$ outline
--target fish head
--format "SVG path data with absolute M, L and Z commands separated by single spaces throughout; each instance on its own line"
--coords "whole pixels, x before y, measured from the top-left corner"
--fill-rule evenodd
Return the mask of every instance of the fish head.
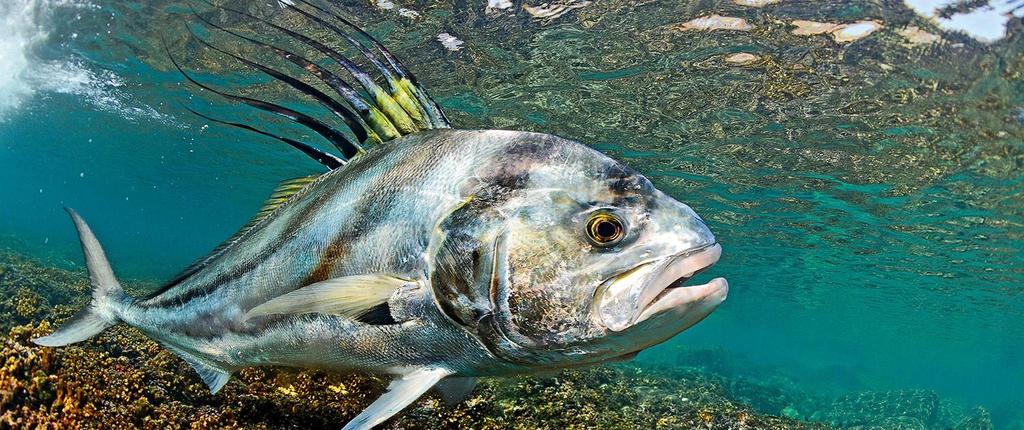
M 471 198 L 452 213 L 440 227 L 446 236 L 436 255 L 432 283 L 439 306 L 458 323 L 473 330 L 493 354 L 531 366 L 560 366 L 605 361 L 630 354 L 661 342 L 699 322 L 722 303 L 729 289 L 725 280 L 720 278 L 701 285 L 686 285 L 686 280 L 717 262 L 722 249 L 705 223 L 689 206 L 656 189 L 648 179 L 623 164 L 575 142 L 557 139 L 538 150 L 517 152 L 519 159 L 482 170 Z

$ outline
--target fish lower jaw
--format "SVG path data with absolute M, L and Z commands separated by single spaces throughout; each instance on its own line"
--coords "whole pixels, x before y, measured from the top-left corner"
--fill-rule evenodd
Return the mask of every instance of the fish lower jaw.
M 649 302 L 645 303 L 634 324 L 638 324 L 656 315 L 672 311 L 683 317 L 692 312 L 707 312 L 700 319 L 724 301 L 728 293 L 728 282 L 723 278 L 716 278 L 705 284 L 693 285 L 685 285 L 691 278 L 716 264 L 721 255 L 721 245 L 715 244 L 696 253 L 678 257 L 664 269 L 655 282 L 663 287 Z
M 637 319 L 636 325 L 656 315 L 675 311 L 682 316 L 688 314 L 702 318 L 711 312 L 727 298 L 729 287 L 726 279 L 718 277 L 705 284 L 686 286 L 671 286 L 660 293 L 641 313 Z
M 685 282 L 697 274 L 715 264 L 721 256 L 721 245 L 714 243 L 700 248 L 667 257 L 656 261 L 643 263 L 617 276 L 609 281 L 600 299 L 600 316 L 602 324 L 613 332 L 623 331 L 634 326 L 640 321 L 665 310 L 669 304 L 678 307 L 694 301 L 700 301 L 722 288 L 723 283 L 712 282 L 703 286 L 685 286 Z

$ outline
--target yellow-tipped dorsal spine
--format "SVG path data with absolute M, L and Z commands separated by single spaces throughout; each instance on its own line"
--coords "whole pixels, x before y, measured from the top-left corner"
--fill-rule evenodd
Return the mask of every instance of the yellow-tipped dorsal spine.
M 382 140 L 391 140 L 402 136 L 398 129 L 392 123 L 385 114 L 376 108 L 371 107 L 367 117 L 367 121 L 370 126 L 381 141 Z
M 425 112 L 413 95 L 414 93 L 408 89 L 413 85 L 406 79 L 391 82 L 395 90 L 392 94 L 393 98 L 397 101 L 413 120 L 419 128 L 424 129 L 431 128 L 425 116 Z
M 367 138 L 364 142 L 368 142 L 372 145 L 378 145 L 384 142 L 379 135 L 373 130 L 367 130 Z
M 393 97 L 382 89 L 377 88 L 374 92 L 374 99 L 379 108 L 384 112 L 394 125 L 397 130 L 403 135 L 417 132 L 419 129 L 414 123 L 412 119 Z

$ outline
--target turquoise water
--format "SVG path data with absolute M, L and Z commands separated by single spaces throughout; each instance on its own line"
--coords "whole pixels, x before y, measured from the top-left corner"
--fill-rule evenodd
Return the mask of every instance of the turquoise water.
M 1020 17 L 1009 18 L 1009 35 L 991 44 L 946 31 L 900 4 L 788 2 L 755 9 L 723 1 L 674 4 L 601 1 L 550 20 L 535 20 L 518 7 L 486 12 L 483 5 L 407 2 L 388 10 L 361 3 L 347 8 L 399 55 L 437 99 L 458 128 L 510 128 L 549 132 L 583 141 L 637 167 L 662 189 L 694 207 L 708 222 L 726 250 L 713 275 L 728 277 L 732 288 L 728 301 L 703 323 L 637 358 L 648 366 L 700 366 L 737 377 L 783 377 L 795 390 L 826 399 L 864 390 L 928 389 L 963 405 L 986 407 L 998 428 L 1024 428 L 1024 125 L 1024 39 Z M 163 36 L 206 82 L 252 90 L 296 107 L 324 113 L 266 79 L 184 41 L 185 4 L 155 1 L 143 7 L 110 1 L 54 2 L 16 0 L 0 9 L 12 25 L 4 49 L 7 80 L 0 80 L 0 238 L 3 246 L 61 267 L 81 269 L 80 250 L 62 206 L 72 206 L 91 222 L 121 277 L 145 280 L 166 279 L 243 225 L 278 181 L 315 172 L 319 166 L 284 146 L 192 117 L 182 106 L 201 107 L 228 117 L 267 122 L 270 129 L 295 131 L 278 122 L 199 94 L 171 69 L 159 44 Z M 884 23 L 883 30 L 842 46 L 826 36 L 794 36 L 788 23 L 796 19 L 848 22 L 871 18 Z M 681 31 L 676 25 L 712 13 L 746 18 L 755 28 L 750 31 Z M 943 37 L 943 42 L 911 46 L 898 31 L 912 23 Z M 725 56 L 741 52 L 759 54 L 758 63 L 743 67 L 727 64 Z M 465 41 L 460 51 L 449 51 L 435 39 L 443 31 Z M 254 1 L 252 10 L 275 13 L 275 5 Z M 398 6 L 419 12 L 416 18 L 403 17 Z

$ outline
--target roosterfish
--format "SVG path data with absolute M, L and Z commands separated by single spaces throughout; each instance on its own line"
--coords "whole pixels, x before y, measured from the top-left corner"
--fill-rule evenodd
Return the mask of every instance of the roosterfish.
M 323 165 L 327 172 L 283 181 L 256 216 L 232 237 L 151 294 L 134 298 L 124 292 L 92 230 L 74 210 L 67 209 L 78 231 L 92 290 L 91 302 L 51 334 L 33 340 L 38 345 L 56 347 L 84 341 L 121 322 L 135 328 L 189 363 L 214 394 L 239 370 L 249 366 L 281 366 L 379 374 L 393 377 L 385 392 L 343 428 L 367 430 L 391 418 L 433 387 L 449 403 L 468 398 L 478 378 L 547 373 L 560 369 L 628 360 L 703 320 L 726 299 L 729 284 L 721 277 L 696 286 L 686 281 L 719 261 L 722 248 L 701 217 L 689 206 L 664 193 L 637 171 L 581 143 L 552 135 L 523 131 L 454 129 L 437 103 L 422 89 L 413 75 L 379 41 L 331 7 L 298 0 L 281 2 L 283 8 L 339 39 L 325 42 L 246 11 L 211 5 L 222 13 L 235 14 L 306 49 L 302 53 L 216 23 L 193 10 L 198 23 L 185 23 L 197 42 L 277 80 L 326 108 L 336 121 L 329 122 L 272 102 L 234 94 L 200 82 L 183 68 L 164 43 L 170 61 L 189 82 L 224 99 L 289 119 L 323 137 L 337 152 L 244 124 L 221 120 L 193 111 L 210 122 L 238 127 L 294 147 Z M 192 32 L 193 24 L 252 45 L 306 76 L 306 80 L 217 46 Z M 306 57 L 310 51 L 331 59 L 330 67 Z

